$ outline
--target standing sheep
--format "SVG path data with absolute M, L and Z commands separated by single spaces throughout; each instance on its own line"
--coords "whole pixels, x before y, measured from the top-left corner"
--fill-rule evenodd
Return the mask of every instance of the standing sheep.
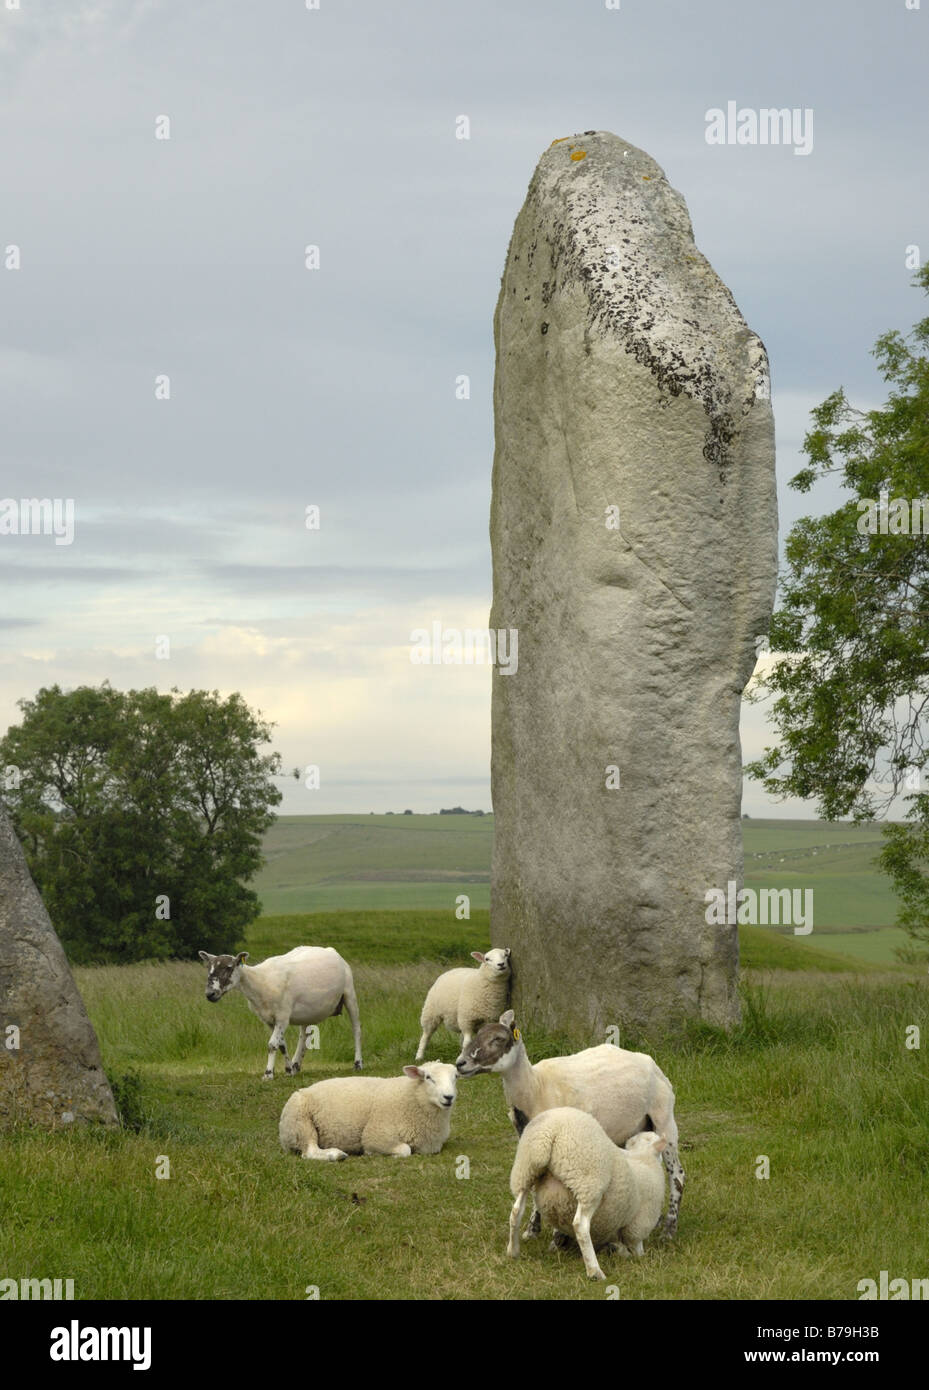
M 529 1123 L 522 1133 L 511 1173 L 510 1188 L 515 1199 L 510 1217 L 507 1253 L 514 1258 L 519 1256 L 519 1228 L 529 1191 L 533 1190 L 539 1213 L 560 1233 L 566 1235 L 573 1228 L 589 1277 L 605 1279 L 594 1250 L 621 1240 L 623 1249 L 642 1256 L 644 1240 L 659 1221 L 664 1201 L 665 1176 L 659 1156 L 665 1148 L 665 1139 L 650 1130 L 636 1134 L 624 1149 L 614 1145 L 593 1115 L 567 1106 L 544 1111 Z
M 283 1149 L 297 1152 L 306 1158 L 338 1162 L 351 1154 L 377 1154 L 409 1157 L 412 1152 L 431 1154 L 440 1152 L 450 1133 L 451 1109 L 458 1089 L 455 1066 L 432 1061 L 421 1066 L 405 1066 L 403 1076 L 387 1078 L 333 1078 L 293 1092 L 284 1107 L 278 1131 Z
M 507 1002 L 511 970 L 509 948 L 493 948 L 485 954 L 475 950 L 470 955 L 479 962 L 479 968 L 456 968 L 443 973 L 434 983 L 427 994 L 421 1015 L 422 1034 L 416 1054 L 416 1062 L 422 1059 L 433 1033 L 442 1023 L 451 1031 L 462 1033 L 462 1049 L 466 1048 L 481 1024 L 496 1017 Z
M 488 1071 L 502 1074 L 505 1099 L 518 1132 L 539 1112 L 562 1106 L 574 1107 L 595 1116 L 613 1144 L 622 1144 L 642 1130 L 656 1129 L 665 1137 L 664 1160 L 671 1188 L 664 1234 L 675 1235 L 685 1176 L 678 1153 L 678 1132 L 674 1114 L 674 1092 L 666 1076 L 650 1056 L 605 1044 L 570 1055 L 540 1060 L 534 1067 L 530 1062 L 512 1011 L 507 1009 L 498 1022 L 484 1025 L 457 1060 L 458 1074 L 464 1078 Z M 535 1210 L 530 1221 L 531 1235 L 539 1228 Z
M 299 1072 L 307 1044 L 306 1025 L 315 1024 L 346 1009 L 351 1021 L 355 1045 L 354 1066 L 357 1071 L 362 1067 L 360 1019 L 351 968 L 334 949 L 313 946 L 295 948 L 285 955 L 271 957 L 253 967 L 247 966 L 248 953 L 212 955 L 201 949 L 199 956 L 208 968 L 206 995 L 207 1001 L 218 1002 L 230 989 L 239 988 L 244 995 L 251 1010 L 271 1029 L 264 1080 L 272 1080 L 277 1050 L 284 1056 L 286 1075 Z M 292 1022 L 301 1026 L 298 1041 L 291 1061 L 287 1061 L 285 1038 L 286 1029 Z

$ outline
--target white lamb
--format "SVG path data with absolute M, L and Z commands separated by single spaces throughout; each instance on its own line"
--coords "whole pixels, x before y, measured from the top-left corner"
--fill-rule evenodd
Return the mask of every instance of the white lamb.
M 416 1054 L 417 1062 L 423 1058 L 432 1035 L 442 1023 L 450 1030 L 462 1034 L 462 1049 L 466 1048 L 481 1024 L 496 1018 L 506 1005 L 511 973 L 509 948 L 493 948 L 485 954 L 475 950 L 470 955 L 480 963 L 478 969 L 464 967 L 450 970 L 440 975 L 428 991 L 421 1015 L 422 1034 Z
M 433 1061 L 421 1066 L 404 1066 L 402 1076 L 387 1078 L 344 1077 L 326 1080 L 293 1092 L 283 1109 L 279 1132 L 282 1146 L 309 1159 L 339 1161 L 351 1154 L 377 1154 L 408 1157 L 413 1153 L 438 1154 L 449 1137 L 451 1112 L 457 1089 L 456 1067 Z
M 618 1242 L 623 1253 L 643 1254 L 643 1242 L 659 1221 L 664 1201 L 665 1178 L 660 1155 L 665 1148 L 665 1139 L 650 1130 L 636 1134 L 624 1149 L 614 1145 L 594 1116 L 574 1108 L 560 1107 L 545 1111 L 527 1125 L 521 1136 L 509 1181 L 515 1199 L 510 1217 L 507 1253 L 514 1258 L 519 1256 L 519 1228 L 530 1189 L 540 1213 L 556 1230 L 565 1237 L 573 1228 L 589 1277 L 605 1279 L 594 1250 Z
M 685 1177 L 678 1153 L 678 1131 L 674 1115 L 674 1092 L 666 1076 L 650 1056 L 605 1044 L 566 1056 L 540 1060 L 534 1067 L 530 1062 L 512 1011 L 507 1010 L 497 1023 L 489 1023 L 480 1029 L 469 1048 L 463 1050 L 457 1061 L 459 1075 L 465 1077 L 488 1071 L 502 1074 L 505 1099 L 518 1133 L 540 1112 L 567 1105 L 594 1115 L 614 1144 L 622 1144 L 642 1130 L 657 1130 L 665 1137 L 664 1161 L 671 1182 L 665 1232 L 669 1237 L 675 1234 Z M 537 1213 L 534 1209 L 527 1234 L 534 1234 L 538 1227 Z

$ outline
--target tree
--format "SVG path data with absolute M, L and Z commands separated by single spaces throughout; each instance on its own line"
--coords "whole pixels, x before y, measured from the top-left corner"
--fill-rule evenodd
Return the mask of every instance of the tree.
M 884 815 L 900 793 L 908 805 L 905 824 L 888 824 L 879 861 L 904 901 L 899 920 L 913 935 L 929 941 L 929 879 L 921 866 L 929 860 L 929 797 L 924 770 L 929 762 L 925 718 L 929 694 L 929 408 L 929 318 L 923 318 L 906 339 L 896 330 L 883 335 L 872 350 L 890 393 L 882 409 L 855 410 L 840 388 L 812 413 L 814 426 L 803 442 L 808 464 L 791 481 L 791 487 L 807 493 L 818 479 L 833 473 L 853 495 L 831 514 L 799 520 L 788 535 L 780 601 L 769 631 L 770 650 L 784 653 L 758 681 L 754 699 L 773 695 L 772 718 L 781 740 L 746 769 L 773 794 L 817 799 L 820 814 L 830 820 L 850 816 L 857 822 Z M 929 293 L 929 262 L 918 271 L 914 283 Z
M 4 798 L 34 878 L 71 960 L 124 962 L 153 957 L 193 957 L 199 947 L 215 953 L 233 950 L 260 909 L 257 895 L 244 885 L 260 866 L 262 837 L 282 796 L 270 779 L 281 771 L 278 756 L 258 751 L 270 738 L 270 726 L 252 713 L 237 692 L 222 700 L 217 692 L 159 693 L 154 688 L 120 693 L 106 684 L 64 692 L 57 684 L 18 704 L 25 717 L 0 740 L 0 763 L 6 767 Z

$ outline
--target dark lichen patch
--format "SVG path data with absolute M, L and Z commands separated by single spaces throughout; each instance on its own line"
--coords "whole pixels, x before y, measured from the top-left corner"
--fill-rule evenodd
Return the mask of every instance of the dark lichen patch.
M 725 474 L 742 421 L 758 399 L 767 399 L 767 360 L 762 342 L 748 329 L 731 294 L 694 245 L 689 216 L 684 203 L 649 156 L 611 135 L 595 132 L 589 158 L 569 169 L 562 149 L 542 158 L 531 183 L 524 211 L 534 228 L 528 260 L 535 257 L 541 235 L 549 251 L 551 271 L 541 290 L 544 307 L 571 282 L 582 282 L 588 304 L 587 334 L 614 335 L 626 351 L 654 375 L 663 403 L 683 395 L 702 403 L 708 417 L 703 456 Z M 652 183 L 645 201 L 641 181 Z

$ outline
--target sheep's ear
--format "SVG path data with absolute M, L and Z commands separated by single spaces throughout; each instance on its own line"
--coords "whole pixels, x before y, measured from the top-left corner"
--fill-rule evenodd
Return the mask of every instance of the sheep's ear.
M 667 1146 L 667 1138 L 662 1137 L 653 1145 L 654 1153 L 659 1154 L 663 1152 Z
M 500 1016 L 499 1023 L 509 1028 L 513 1025 L 515 1018 L 515 1013 L 511 1008 Z
M 213 957 L 210 956 L 210 954 L 203 950 L 199 950 L 198 954 L 200 959 L 205 963 L 208 963 Z
M 414 1065 L 407 1065 L 402 1068 L 405 1075 L 413 1079 L 422 1079 L 424 1074 L 420 1068 Z
M 484 958 L 483 952 L 476 951 L 472 951 L 470 956 L 483 964 Z
M 239 965 L 245 962 L 249 957 L 249 953 L 246 951 L 241 951 L 236 955 L 235 963 Z

